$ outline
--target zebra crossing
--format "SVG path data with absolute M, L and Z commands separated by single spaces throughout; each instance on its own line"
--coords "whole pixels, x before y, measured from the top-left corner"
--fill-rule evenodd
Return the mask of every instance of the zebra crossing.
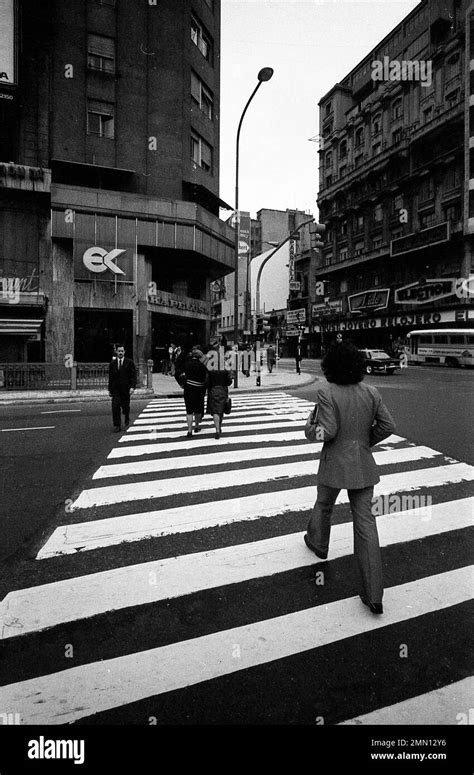
M 467 712 L 473 699 L 465 624 L 473 594 L 468 540 L 472 529 L 474 467 L 394 434 L 373 449 L 381 479 L 375 490 L 386 587 L 383 617 L 375 617 L 360 603 L 352 551 L 352 525 L 346 491 L 341 492 L 336 503 L 328 562 L 318 561 L 302 540 L 316 492 L 315 475 L 322 444 L 308 444 L 302 431 L 311 403 L 282 392 L 234 394 L 232 414 L 224 419 L 222 438 L 215 440 L 212 420 L 206 416 L 199 434 L 188 440 L 182 399 L 153 399 L 115 446 L 38 551 L 23 587 L 9 591 L 0 604 L 0 637 L 5 656 L 0 677 L 1 711 L 19 713 L 24 724 L 115 723 L 198 723 L 455 724 L 457 714 Z M 21 664 L 15 658 L 18 648 L 25 657 Z M 442 631 L 442 642 L 431 635 Z

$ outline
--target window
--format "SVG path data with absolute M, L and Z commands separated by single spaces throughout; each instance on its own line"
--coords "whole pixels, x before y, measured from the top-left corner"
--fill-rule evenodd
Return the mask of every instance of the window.
M 332 175 L 328 175 L 327 174 L 325 183 L 326 187 L 329 187 L 331 184 L 332 186 Z
M 345 164 L 341 166 L 339 170 L 339 177 L 341 178 L 346 175 L 347 169 L 347 165 Z
M 364 127 L 359 127 L 361 128 L 358 128 L 355 134 L 355 147 L 358 148 L 364 145 Z
M 444 209 L 444 220 L 449 221 L 457 222 L 461 220 L 461 204 L 457 203 L 449 206 Z
M 382 247 L 383 242 L 383 238 L 381 237 L 376 237 L 378 238 L 374 238 L 372 244 L 373 249 L 377 249 L 381 247 Z M 377 282 L 373 284 L 378 284 L 378 282 Z
M 392 107 L 392 120 L 400 118 L 402 116 L 403 104 L 402 98 L 398 98 L 393 102 Z
M 347 142 L 348 141 L 344 140 L 340 143 L 339 148 L 339 158 L 341 159 L 346 157 L 347 155 Z
M 372 150 L 374 156 L 380 154 L 382 147 L 381 141 L 373 145 Z
M 191 130 L 191 157 L 193 161 L 207 172 L 212 172 L 212 148 L 202 137 Z
M 451 344 L 464 344 L 464 336 L 460 335 L 451 335 L 450 340 Z
M 373 135 L 378 134 L 381 130 L 381 114 L 379 114 L 373 118 L 372 125 L 372 133 Z
M 383 218 L 383 209 L 382 204 L 377 204 L 374 209 L 373 216 L 375 222 L 378 223 L 382 222 Z
M 327 117 L 331 114 L 332 110 L 332 102 L 328 102 L 325 107 L 325 116 Z
M 360 215 L 355 217 L 354 221 L 354 225 L 355 231 L 361 231 L 364 227 L 364 215 Z
M 89 100 L 87 110 L 87 133 L 90 135 L 95 135 L 106 138 L 113 139 L 115 135 L 114 130 L 114 122 L 115 106 L 111 103 L 107 103 L 94 100 Z
M 403 129 L 399 128 L 392 133 L 392 144 L 396 144 L 400 142 L 402 139 L 403 133 Z
M 434 195 L 434 191 L 433 180 L 431 177 L 426 177 L 420 186 L 419 193 L 419 201 L 421 202 L 426 201 L 432 199 Z
M 446 344 L 448 343 L 448 339 L 447 335 L 434 335 L 433 339 L 435 344 Z
M 445 183 L 445 190 L 448 191 L 456 188 L 460 185 L 461 181 L 460 167 L 452 167 L 446 172 Z
M 446 105 L 448 109 L 453 107 L 458 103 L 459 99 L 459 89 L 455 89 L 457 90 L 452 91 L 448 94 L 445 95 Z
M 392 240 L 394 240 L 398 239 L 403 236 L 403 231 L 402 229 L 398 229 L 393 231 L 391 236 Z
M 325 159 L 325 164 L 327 168 L 332 167 L 333 159 L 332 151 L 328 151 L 326 154 Z
M 347 234 L 347 220 L 346 222 L 345 220 L 340 222 L 339 230 L 339 234 L 342 236 L 346 236 Z
M 362 242 L 356 242 L 354 248 L 354 253 L 355 257 L 358 257 L 362 255 L 364 248 L 364 242 L 360 241 Z
M 190 33 L 192 42 L 196 45 L 206 60 L 212 64 L 212 40 L 211 38 L 204 29 L 202 25 L 193 17 L 191 23 L 191 28 Z
M 420 335 L 419 338 L 419 344 L 432 344 L 433 339 L 431 335 Z
M 103 72 L 110 73 L 115 73 L 115 39 L 93 34 L 88 34 L 88 68 Z
M 348 259 L 348 248 L 341 248 L 339 254 L 339 259 L 340 261 L 344 261 Z
M 420 229 L 428 228 L 437 222 L 436 213 L 432 212 L 433 213 L 427 213 L 421 214 L 419 219 L 420 221 Z
M 403 197 L 402 195 L 398 195 L 393 198 L 392 203 L 393 212 L 398 215 L 399 211 L 399 210 L 403 208 Z
M 355 160 L 355 166 L 357 167 L 361 165 L 363 160 L 363 154 L 360 154 L 356 156 L 354 162 Z
M 433 117 L 433 106 L 430 106 L 424 110 L 423 111 L 423 123 L 425 124 L 431 121 Z
M 203 113 L 210 119 L 212 120 L 213 116 L 213 97 L 212 93 L 203 83 L 193 71 L 191 71 L 191 95 L 193 99 L 198 105 Z

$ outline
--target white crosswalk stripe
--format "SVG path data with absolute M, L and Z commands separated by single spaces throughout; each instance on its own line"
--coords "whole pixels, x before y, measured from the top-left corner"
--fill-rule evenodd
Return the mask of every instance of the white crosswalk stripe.
M 313 565 L 324 574 L 338 563 L 351 562 L 353 527 L 349 516 L 347 492 L 342 491 L 337 498 L 328 562 L 321 562 L 304 546 L 302 529 L 316 496 L 315 474 L 322 444 L 307 444 L 301 428 L 313 403 L 281 392 L 233 394 L 231 415 L 225 418 L 222 437 L 215 441 L 212 421 L 205 417 L 200 434 L 187 439 L 182 399 L 155 399 L 148 404 L 69 508 L 69 521 L 56 527 L 38 552 L 34 568 L 58 570 L 38 583 L 32 570 L 27 587 L 11 590 L 0 603 L 0 639 L 7 643 L 40 635 L 51 637 L 73 623 L 93 632 L 97 617 L 150 616 L 150 627 L 164 636 L 159 605 L 186 606 L 219 590 L 240 597 L 251 583 L 283 583 Z M 136 647 L 110 659 L 86 658 L 77 667 L 54 666 L 22 680 L 12 680 L 0 688 L 3 706 L 19 710 L 24 724 L 70 723 L 154 697 L 190 688 L 199 693 L 202 684 L 272 665 L 275 670 L 291 656 L 322 653 L 321 649 L 379 632 L 382 637 L 408 622 L 416 629 L 429 616 L 441 616 L 470 600 L 472 585 L 469 565 L 429 565 L 430 552 L 423 571 L 405 581 L 402 576 L 385 590 L 385 616 L 376 618 L 358 602 L 357 589 L 348 594 L 341 575 L 330 579 L 331 597 L 295 606 L 291 611 L 265 615 L 269 601 L 263 599 L 259 621 L 246 621 L 243 606 L 232 607 L 227 625 L 203 634 L 186 630 L 169 643 Z M 377 518 L 381 547 L 390 564 L 391 554 L 466 535 L 472 526 L 474 467 L 394 434 L 373 450 L 382 479 L 373 492 L 381 509 Z M 446 686 L 407 700 L 367 707 L 367 712 L 338 717 L 338 724 L 414 723 L 423 701 L 426 719 L 442 717 L 441 707 L 454 708 L 454 678 L 446 677 Z M 192 548 L 162 555 L 161 542 L 182 540 L 195 535 Z M 460 679 L 458 696 L 466 696 L 467 685 Z M 93 563 L 78 571 L 80 557 Z M 128 551 L 117 564 L 113 552 Z M 77 571 L 67 572 L 72 561 Z M 235 644 L 241 656 L 235 659 Z

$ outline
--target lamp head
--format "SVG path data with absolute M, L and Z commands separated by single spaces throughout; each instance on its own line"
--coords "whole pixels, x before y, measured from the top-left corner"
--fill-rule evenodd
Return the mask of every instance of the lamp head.
M 265 81 L 269 81 L 273 75 L 274 71 L 272 68 L 266 67 L 259 71 L 258 76 L 257 76 L 259 81 L 261 82 Z

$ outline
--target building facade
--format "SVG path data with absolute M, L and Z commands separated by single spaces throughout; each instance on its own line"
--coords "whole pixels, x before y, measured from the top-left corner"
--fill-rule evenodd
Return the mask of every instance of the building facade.
M 233 270 L 233 230 L 219 218 L 219 208 L 226 205 L 219 198 L 220 0 L 159 0 L 44 0 L 3 0 L 13 49 L 11 78 L 3 65 L 0 83 L 0 219 L 0 359 L 62 362 L 68 353 L 81 362 L 109 360 L 116 342 L 122 341 L 135 360 L 145 360 L 173 341 L 184 345 L 208 340 L 210 323 L 210 282 Z
M 255 295 L 253 291 L 259 266 L 259 256 L 268 252 L 272 247 L 285 239 L 301 222 L 312 217 L 303 211 L 288 209 L 284 211 L 266 208 L 257 211 L 257 217 L 252 219 L 249 212 L 241 211 L 239 230 L 240 239 L 239 268 L 238 282 L 239 286 L 239 331 L 242 337 L 252 336 L 254 332 Z M 213 285 L 212 290 L 213 306 L 213 333 L 217 336 L 223 336 L 229 340 L 233 340 L 234 330 L 234 311 L 235 275 L 232 273 Z M 288 297 L 288 274 L 287 261 L 282 261 L 282 253 L 262 271 L 261 286 L 261 310 L 266 311 L 280 301 L 283 295 L 286 301 Z
M 340 333 L 362 346 L 391 348 L 415 328 L 473 326 L 472 299 L 458 292 L 460 278 L 468 278 L 473 270 L 472 227 L 466 171 L 473 148 L 468 156 L 470 103 L 472 21 L 466 25 L 468 3 L 464 0 L 424 0 L 339 83 L 320 100 L 320 174 L 318 203 L 321 221 L 327 225 L 326 246 L 320 253 L 316 281 L 324 283 L 324 299 L 312 306 L 312 327 L 323 347 Z

